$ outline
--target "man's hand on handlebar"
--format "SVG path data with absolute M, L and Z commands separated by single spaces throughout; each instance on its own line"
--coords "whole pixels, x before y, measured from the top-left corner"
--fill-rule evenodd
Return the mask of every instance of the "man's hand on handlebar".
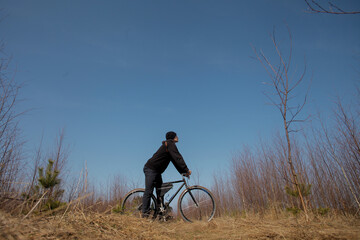
M 192 172 L 191 171 L 190 169 L 185 175 L 185 176 L 189 178 Z

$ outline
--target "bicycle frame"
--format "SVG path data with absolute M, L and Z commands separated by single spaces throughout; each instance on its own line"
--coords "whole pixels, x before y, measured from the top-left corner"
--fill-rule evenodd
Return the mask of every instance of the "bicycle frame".
M 160 204 L 164 204 L 166 207 L 170 205 L 170 204 L 180 191 L 185 185 L 185 190 L 189 188 L 185 178 L 186 177 L 182 176 L 183 179 L 181 180 L 173 181 L 164 183 L 162 184 L 173 183 L 180 183 L 182 182 L 181 186 L 178 189 L 175 194 L 171 197 L 167 203 L 163 203 L 163 201 L 160 201 Z M 198 207 L 198 204 L 193 196 L 191 192 L 189 192 L 190 195 L 194 202 L 197 207 Z
M 180 180 L 168 182 L 165 183 L 180 183 L 182 182 L 181 186 L 180 186 L 176 192 L 169 200 L 166 205 L 169 205 L 180 191 L 185 185 L 186 189 L 187 187 L 186 179 L 184 177 L 183 175 L 183 180 Z

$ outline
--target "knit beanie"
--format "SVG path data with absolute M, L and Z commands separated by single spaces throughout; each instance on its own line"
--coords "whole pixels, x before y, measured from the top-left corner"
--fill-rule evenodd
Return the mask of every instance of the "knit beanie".
M 166 140 L 172 139 L 170 140 L 172 140 L 177 136 L 175 132 L 171 131 L 169 132 L 167 132 L 166 135 Z

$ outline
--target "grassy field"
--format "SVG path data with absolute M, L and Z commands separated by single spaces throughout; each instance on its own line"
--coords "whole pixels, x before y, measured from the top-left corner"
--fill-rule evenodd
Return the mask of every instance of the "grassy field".
M 186 223 L 181 220 L 172 220 L 168 222 L 152 222 L 148 220 L 114 214 L 100 214 L 96 213 L 84 214 L 80 212 L 76 213 L 70 213 L 62 218 L 62 216 L 35 216 L 25 219 L 12 217 L 5 213 L 0 212 L 0 239 L 103 239 L 360 239 L 360 220 L 352 217 L 345 218 L 339 217 L 327 217 L 315 218 L 314 216 L 308 224 L 302 218 L 284 217 L 277 219 L 269 217 L 256 217 L 256 216 L 244 218 L 227 217 L 215 218 L 211 223 Z

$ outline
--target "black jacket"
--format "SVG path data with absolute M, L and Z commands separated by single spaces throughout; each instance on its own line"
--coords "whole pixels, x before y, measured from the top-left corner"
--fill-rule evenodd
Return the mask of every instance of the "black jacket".
M 180 174 L 183 173 L 187 173 L 189 170 L 182 156 L 179 152 L 173 140 L 166 140 L 168 141 L 163 141 L 161 146 L 153 156 L 149 159 L 145 165 L 147 167 L 159 173 L 163 173 L 166 169 L 171 161 Z

